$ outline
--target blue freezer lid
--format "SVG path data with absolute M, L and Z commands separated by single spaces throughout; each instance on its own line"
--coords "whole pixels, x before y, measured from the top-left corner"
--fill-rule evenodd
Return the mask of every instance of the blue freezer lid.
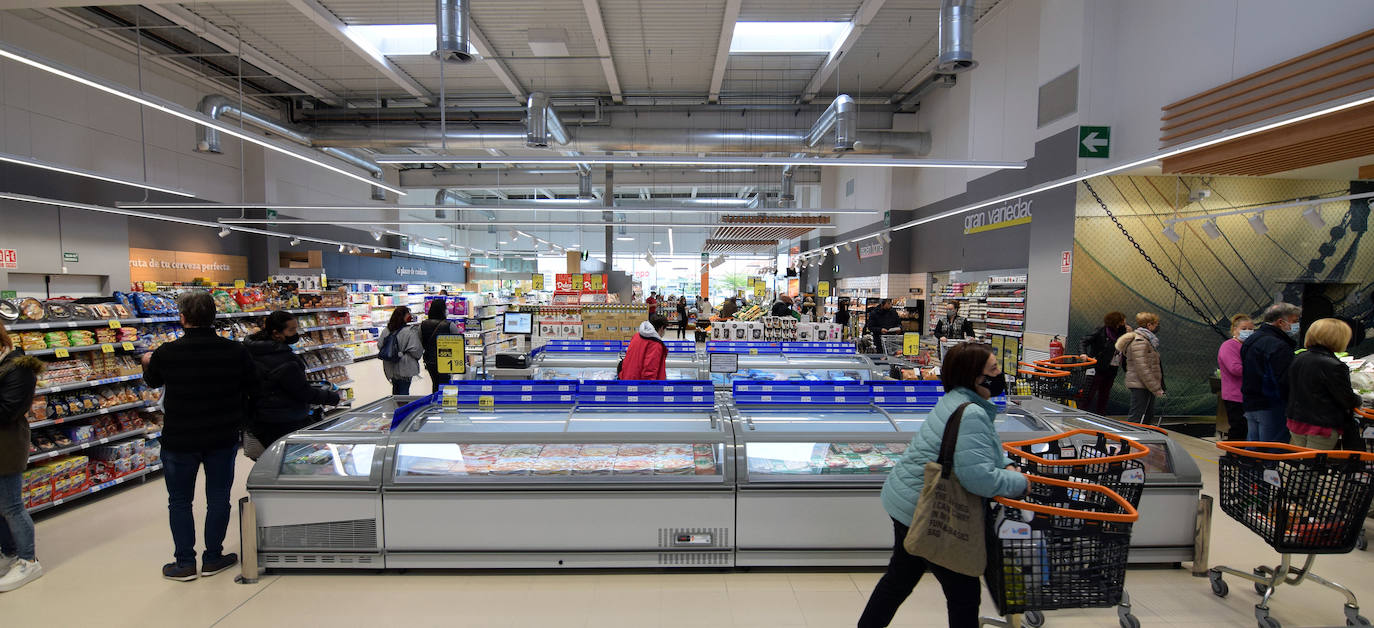
M 709 341 L 707 345 L 707 352 L 753 354 L 780 354 L 782 349 L 779 342 L 731 341 Z
M 857 348 L 853 343 L 843 342 L 832 342 L 809 341 L 805 342 L 781 342 L 781 352 L 785 354 L 809 354 L 818 355 L 829 354 L 852 355 L 857 354 Z
M 771 382 L 745 381 L 734 381 L 732 388 L 734 402 L 738 405 L 763 404 L 811 404 L 866 405 L 872 403 L 872 388 L 865 384 L 834 382 L 779 381 Z
M 714 387 L 711 381 L 695 380 L 680 380 L 654 381 L 585 381 L 580 384 L 577 399 L 579 405 L 589 407 L 652 405 L 671 404 L 678 407 L 709 408 L 714 407 Z

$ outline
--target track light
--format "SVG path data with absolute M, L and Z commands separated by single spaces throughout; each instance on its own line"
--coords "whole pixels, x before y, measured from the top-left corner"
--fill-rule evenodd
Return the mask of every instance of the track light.
M 382 232 L 374 230 L 370 233 L 375 241 L 380 241 L 382 237 Z
M 884 232 L 879 235 L 880 240 L 885 243 L 891 243 L 892 239 L 889 232 Z
M 231 232 L 229 228 L 225 227 L 219 231 L 218 235 L 220 238 L 224 238 L 228 236 Z
M 1321 229 L 1325 228 L 1326 224 L 1319 212 L 1315 206 L 1310 206 L 1302 213 L 1302 217 L 1315 229 Z
M 852 246 L 853 246 L 851 242 L 846 242 L 844 245 L 846 251 L 848 251 L 852 250 Z
M 345 252 L 346 247 L 342 244 L 340 244 L 338 250 L 339 254 Z
M 380 252 L 381 252 L 379 248 L 374 247 L 371 251 L 375 254 L 380 254 Z
M 1262 236 L 1266 234 L 1268 230 L 1267 226 L 1264 222 L 1262 214 L 1255 214 L 1247 219 L 1253 231 L 1258 235 Z
M 1222 234 L 1215 220 L 1209 220 L 1203 222 L 1201 227 L 1204 232 L 1209 238 L 1214 239 L 1220 238 Z
M 1180 241 L 1181 237 L 1179 233 L 1176 230 L 1174 224 L 1168 224 L 1163 229 L 1163 234 L 1172 242 L 1176 243 Z

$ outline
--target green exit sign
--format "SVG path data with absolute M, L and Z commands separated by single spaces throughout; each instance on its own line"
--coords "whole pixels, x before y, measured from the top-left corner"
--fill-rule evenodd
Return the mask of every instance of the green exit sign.
M 0 299 L 13 299 L 17 298 L 17 291 L 13 290 L 0 290 Z
M 1111 126 L 1079 126 L 1078 157 L 1083 158 L 1108 158 L 1110 154 Z
M 79 262 L 79 255 L 74 252 L 63 252 L 63 261 L 67 263 L 72 263 Z

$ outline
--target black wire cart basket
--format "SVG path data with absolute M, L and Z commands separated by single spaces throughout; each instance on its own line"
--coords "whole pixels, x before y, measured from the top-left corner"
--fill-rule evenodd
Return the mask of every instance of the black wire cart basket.
M 1358 427 L 1364 447 L 1365 452 L 1374 453 L 1374 409 L 1358 408 L 1355 411 L 1358 423 Z M 1367 535 L 1366 531 L 1362 528 L 1356 547 L 1361 551 L 1366 551 L 1368 547 Z
M 1371 622 L 1359 614 L 1358 602 L 1350 589 L 1310 572 L 1317 555 L 1348 553 L 1356 546 L 1374 493 L 1374 454 L 1354 451 L 1321 451 L 1280 443 L 1233 441 L 1216 444 L 1224 453 L 1218 462 L 1221 510 L 1259 536 L 1282 556 L 1277 567 L 1259 566 L 1249 573 L 1225 566 L 1212 568 L 1208 573 L 1213 594 L 1224 598 L 1229 592 L 1223 573 L 1250 580 L 1262 598 L 1255 611 L 1259 628 L 1281 628 L 1280 622 L 1269 614 L 1268 602 L 1281 584 L 1297 585 L 1309 579 L 1345 595 L 1344 615 L 1348 626 L 1368 626 Z M 1293 567 L 1293 555 L 1305 555 L 1303 567 Z
M 1086 393 L 1094 377 L 1087 372 L 1094 369 L 1098 361 L 1092 357 L 1065 355 L 1045 360 L 1037 360 L 1033 364 L 1040 367 L 1068 373 L 1068 376 L 1059 380 L 1059 394 L 1052 399 L 1068 405 L 1072 403 L 1075 407 L 1086 399 Z
M 1031 395 L 1044 399 L 1055 400 L 1067 398 L 1071 389 L 1069 379 L 1071 374 L 1067 371 L 1026 362 L 1018 362 L 1017 379 L 1027 384 Z
M 1041 611 L 1070 608 L 1105 608 L 1119 605 L 1123 600 L 1124 582 L 1132 528 L 1139 514 L 1124 498 L 1104 486 L 1030 475 L 1030 494 L 1020 501 L 996 497 L 987 516 L 988 563 L 984 577 L 1001 618 L 982 618 L 982 624 L 1001 627 L 1016 625 L 1011 616 L 1018 615 L 1030 626 Z M 1119 615 L 1122 627 L 1137 628 L 1141 624 L 1133 615 Z
M 1133 508 L 1138 508 L 1145 481 L 1144 465 L 1138 460 L 1149 454 L 1149 450 L 1138 442 L 1115 435 L 1093 430 L 1074 430 L 1037 439 L 1005 443 L 1004 448 L 1012 462 L 1024 473 L 1061 480 L 1099 485 L 1110 489 L 1120 496 Z M 1139 620 L 1132 614 L 1129 593 L 1123 589 L 1120 602 L 1116 605 L 1119 622 L 1122 628 L 1137 628 L 1140 624 Z M 1045 624 L 1045 619 L 1041 610 L 1030 610 L 1023 614 L 1022 624 L 1034 628 Z

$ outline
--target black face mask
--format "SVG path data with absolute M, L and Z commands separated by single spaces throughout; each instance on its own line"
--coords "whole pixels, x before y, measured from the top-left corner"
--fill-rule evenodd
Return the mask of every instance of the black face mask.
M 300 334 L 294 334 L 292 335 L 286 336 L 283 338 L 283 342 L 288 345 L 293 345 L 297 343 L 300 338 Z
M 985 377 L 982 386 L 990 392 L 990 397 L 998 397 L 1005 393 L 1006 387 L 1006 382 L 1005 377 L 1001 376 L 995 377 Z

